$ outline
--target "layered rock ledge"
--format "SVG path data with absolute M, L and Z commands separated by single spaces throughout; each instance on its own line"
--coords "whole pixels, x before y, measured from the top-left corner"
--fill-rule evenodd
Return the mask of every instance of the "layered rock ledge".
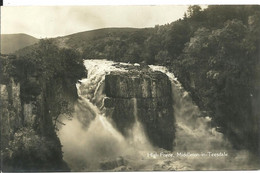
M 107 97 L 104 101 L 104 105 L 106 109 L 106 114 L 113 119 L 118 129 L 123 135 L 127 136 L 130 128 L 132 127 L 135 121 L 135 115 L 143 126 L 146 134 L 151 143 L 156 146 L 169 150 L 171 150 L 173 146 L 173 142 L 175 134 L 175 123 L 172 104 L 173 106 L 171 83 L 167 76 L 163 72 L 147 70 L 131 70 L 128 72 L 112 72 L 105 76 L 105 93 Z

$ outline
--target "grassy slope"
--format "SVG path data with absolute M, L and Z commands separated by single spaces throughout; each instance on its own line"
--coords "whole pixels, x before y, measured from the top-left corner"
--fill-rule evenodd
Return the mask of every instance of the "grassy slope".
M 139 30 L 141 29 L 133 28 L 103 28 L 101 29 L 93 30 L 89 31 L 81 32 L 65 36 L 61 37 L 53 38 L 54 42 L 60 47 L 70 48 L 79 50 L 80 51 L 89 44 L 96 40 L 104 39 L 107 37 L 116 37 L 114 36 L 121 37 Z
M 38 42 L 38 39 L 26 34 L 2 34 L 1 37 L 1 53 L 4 54 L 9 54 L 13 53 L 18 50 L 23 48 L 34 44 Z

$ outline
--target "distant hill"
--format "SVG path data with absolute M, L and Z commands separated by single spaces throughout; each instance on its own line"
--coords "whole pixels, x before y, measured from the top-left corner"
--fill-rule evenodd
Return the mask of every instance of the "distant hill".
M 32 45 L 38 42 L 39 40 L 36 38 L 26 34 L 1 34 L 1 53 L 4 54 L 9 54 L 13 53 L 18 50 L 25 47 Z
M 144 44 L 146 39 L 153 34 L 154 30 L 153 28 L 140 28 L 142 29 L 134 28 L 104 28 L 100 29 L 82 32 L 60 37 L 52 38 L 48 39 L 60 48 L 67 48 L 72 49 L 80 53 L 83 59 L 108 59 L 116 61 L 133 62 L 139 62 L 143 61 L 142 54 L 142 50 L 144 50 Z M 37 48 L 37 45 L 34 45 L 21 49 L 15 53 L 18 55 L 25 55 Z
M 69 48 L 75 49 L 82 53 L 84 50 L 86 48 L 94 42 L 97 41 L 106 41 L 109 39 L 115 39 L 120 40 L 128 38 L 135 33 L 139 33 L 143 31 L 143 35 L 146 35 L 150 33 L 146 31 L 153 29 L 151 28 L 144 28 L 140 29 L 136 28 L 101 28 L 103 29 L 98 29 L 94 30 L 81 32 L 61 37 L 53 38 L 54 42 L 60 47 Z

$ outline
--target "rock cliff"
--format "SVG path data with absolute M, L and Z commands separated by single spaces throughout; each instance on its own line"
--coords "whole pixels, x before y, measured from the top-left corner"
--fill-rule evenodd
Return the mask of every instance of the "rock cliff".
M 0 97 L 1 105 L 0 109 L 1 113 L 1 147 L 5 149 L 8 145 L 8 143 L 11 139 L 12 135 L 16 130 L 22 126 L 22 110 L 20 98 L 20 85 L 14 83 L 13 79 L 11 79 L 9 83 L 5 85 L 1 84 L 0 85 Z
M 147 69 L 140 70 L 131 70 L 128 72 L 112 72 L 105 76 L 105 91 L 106 97 L 104 101 L 104 105 L 106 108 L 106 114 L 112 117 L 118 129 L 123 135 L 127 136 L 129 129 L 133 126 L 136 117 L 142 124 L 146 134 L 153 145 L 169 150 L 171 150 L 173 146 L 173 142 L 175 134 L 175 122 L 173 112 L 173 106 L 171 84 L 167 76 L 160 72 L 154 72 Z
M 61 87 L 62 83 L 57 82 L 50 87 L 46 82 L 32 77 L 24 80 L 27 82 L 21 81 L 17 81 L 12 77 L 7 69 L 11 66 L 12 61 L 9 57 L 3 58 L 1 56 L 1 74 L 4 80 L 1 80 L 0 87 L 0 95 L 1 131 L 1 170 L 6 171 L 54 171 L 61 170 L 68 171 L 69 169 L 62 158 L 61 144 L 56 134 L 53 118 L 54 106 L 52 104 L 58 98 L 53 98 L 50 93 L 57 92 L 56 89 Z M 37 94 L 34 92 L 27 92 L 28 82 L 31 83 L 37 82 L 39 85 Z M 33 91 L 31 87 L 29 91 Z M 57 103 L 54 107 L 58 107 Z

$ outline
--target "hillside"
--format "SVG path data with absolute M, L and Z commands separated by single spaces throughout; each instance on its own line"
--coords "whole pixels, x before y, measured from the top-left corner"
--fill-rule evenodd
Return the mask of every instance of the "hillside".
M 8 54 L 13 53 L 18 50 L 25 47 L 32 45 L 38 42 L 38 39 L 26 34 L 1 34 L 1 53 L 4 54 Z
M 93 41 L 103 39 L 107 37 L 127 37 L 127 35 L 137 31 L 141 29 L 133 28 L 101 28 L 103 29 L 98 29 L 89 31 L 81 32 L 65 36 L 61 37 L 54 38 L 55 42 L 61 47 L 69 47 L 79 49 L 83 49 L 81 48 L 85 47 Z
M 58 47 L 65 48 L 71 48 L 76 50 L 81 53 L 84 59 L 104 59 L 104 58 L 108 59 L 112 59 L 116 61 L 131 61 L 129 62 L 138 61 L 134 59 L 141 59 L 141 51 L 144 46 L 144 42 L 153 32 L 154 28 L 145 28 L 141 29 L 133 28 L 104 28 L 90 31 L 82 32 L 62 37 L 51 39 Z

